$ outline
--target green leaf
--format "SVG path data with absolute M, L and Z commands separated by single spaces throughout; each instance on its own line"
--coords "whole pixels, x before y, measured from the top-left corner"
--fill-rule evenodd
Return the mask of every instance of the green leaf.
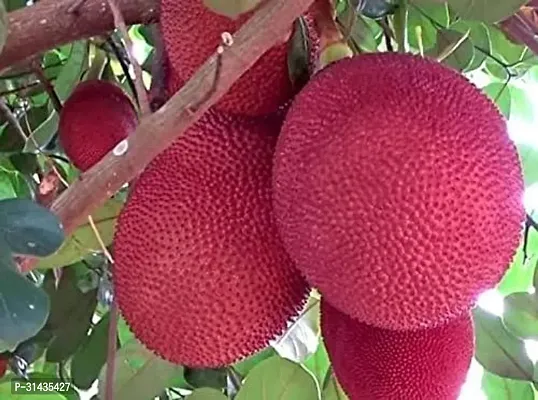
M 517 338 L 507 331 L 500 318 L 477 307 L 472 311 L 474 323 L 476 343 L 475 356 L 477 360 L 486 370 L 502 377 L 514 379 L 529 380 L 533 380 L 534 367 L 526 352 L 523 341 Z
M 168 387 L 176 380 L 178 375 L 182 375 L 183 367 L 172 364 L 160 358 L 148 350 L 139 342 L 135 338 L 124 345 L 116 354 L 114 380 L 114 399 L 145 400 L 155 397 L 160 394 L 164 389 Z M 107 365 L 105 365 L 101 371 L 99 378 L 99 397 L 103 398 L 106 386 L 106 371 Z
M 511 90 L 509 86 L 504 83 L 495 82 L 490 84 L 483 88 L 483 92 L 491 98 L 495 102 L 497 106 L 506 118 L 509 119 L 511 112 Z
M 535 112 L 532 98 L 529 92 L 517 87 L 512 86 L 510 90 L 511 94 L 511 118 L 515 118 L 522 121 L 532 124 L 534 121 L 534 116 Z
M 463 19 L 477 20 L 485 22 L 494 23 L 498 22 L 514 14 L 519 8 L 525 4 L 528 0 L 505 0 L 501 1 L 497 0 L 448 0 L 449 6 Z
M 243 376 L 247 376 L 250 371 L 257 365 L 263 361 L 267 359 L 276 355 L 276 351 L 272 347 L 268 347 L 263 350 L 235 364 L 234 368 L 237 372 Z
M 17 197 L 17 193 L 15 191 L 11 177 L 12 173 L 4 170 L 0 170 L 0 200 L 13 198 Z
M 423 15 L 421 10 L 414 7 L 409 9 L 408 16 L 408 42 L 411 47 L 417 50 L 422 49 L 426 51 L 433 48 L 436 44 L 437 40 L 437 29 L 427 17 Z
M 71 376 L 75 385 L 79 388 L 87 390 L 92 386 L 93 382 L 97 379 L 102 368 L 106 362 L 107 357 L 108 339 L 108 331 L 110 324 L 110 313 L 106 313 L 93 329 L 90 335 L 80 347 L 75 354 L 71 362 Z
M 89 46 L 87 41 L 84 40 L 70 43 L 70 51 L 68 60 L 63 67 L 56 80 L 54 86 L 55 91 L 61 101 L 65 101 L 69 96 L 74 88 L 78 83 L 82 74 L 88 63 Z M 57 130 L 59 119 L 58 113 L 53 110 L 52 106 L 48 106 L 51 112 L 47 119 L 31 134 L 33 140 L 27 140 L 23 151 L 31 153 L 37 150 L 34 142 L 37 142 L 39 149 L 48 143 Z
M 536 147 L 522 143 L 516 143 L 517 150 L 521 160 L 525 185 L 527 187 L 536 182 L 538 182 L 538 150 Z
M 491 52 L 491 43 L 488 31 L 484 24 L 477 22 L 460 20 L 450 26 L 450 29 L 463 33 L 464 33 L 470 30 L 470 39 L 474 48 L 474 55 L 471 63 L 467 67 L 465 71 L 467 72 L 476 70 L 482 67 L 486 61 L 488 56 Z
M 215 389 L 209 388 L 203 388 L 195 390 L 191 395 L 187 396 L 187 400 L 227 400 L 227 397 L 225 396 L 219 391 Z
M 519 337 L 525 339 L 538 339 L 538 298 L 535 294 L 531 294 L 526 292 L 520 292 L 518 293 L 513 293 L 504 298 L 504 307 L 503 322 L 510 332 Z
M 271 357 L 258 365 L 252 369 L 238 393 L 235 400 L 268 399 L 291 400 L 314 400 L 320 398 L 319 390 L 313 377 L 300 365 L 286 359 L 278 357 Z
M 13 350 L 19 343 L 23 342 L 38 333 L 45 324 L 49 313 L 50 305 L 48 297 L 42 289 L 35 286 L 31 281 L 17 273 L 15 270 L 7 268 L 0 268 L 0 353 L 7 350 Z
M 447 65 L 458 71 L 464 71 L 471 63 L 474 56 L 474 46 L 469 38 L 470 32 L 470 28 L 466 33 L 461 33 L 455 30 L 446 29 L 437 31 L 437 42 L 435 47 L 427 53 L 430 56 L 436 58 L 441 58 L 443 64 Z
M 309 357 L 303 364 L 314 375 L 321 387 L 322 385 L 328 370 L 329 370 L 330 362 L 326 348 L 324 343 L 321 341 L 316 352 Z
M 64 240 L 64 234 L 62 226 L 57 216 L 46 208 L 31 200 L 27 199 L 6 199 L 0 201 L 0 243 L 5 247 L 9 248 L 11 252 L 17 254 L 30 255 L 38 257 L 43 257 L 52 253 L 58 249 Z
M 314 298 L 310 298 L 304 310 L 299 317 L 292 324 L 281 337 L 276 340 L 272 345 L 280 356 L 296 362 L 302 362 L 316 351 L 318 347 L 320 330 L 319 325 L 319 318 L 320 314 L 319 307 L 319 300 Z
M 347 396 L 335 377 L 332 373 L 327 382 L 327 384 L 322 393 L 322 400 L 348 400 Z
M 184 377 L 187 383 L 191 385 L 194 388 L 198 388 L 207 387 L 219 389 L 226 387 L 227 376 L 227 372 L 226 368 L 218 368 L 214 369 L 208 368 L 202 369 L 185 367 L 184 372 Z
M 89 223 L 89 221 L 82 225 L 69 237 L 58 251 L 50 256 L 42 259 L 38 265 L 38 268 L 45 269 L 61 267 L 70 265 L 83 259 L 91 253 L 97 252 L 101 251 L 101 247 Z M 111 199 L 92 215 L 94 222 L 106 247 L 111 244 L 114 236 L 116 220 L 123 206 L 123 202 L 117 199 Z
M 5 6 L 3 2 L 0 2 L 0 55 L 2 51 L 7 39 L 8 33 L 8 19 L 7 12 Z
M 203 4 L 212 11 L 218 14 L 226 16 L 235 19 L 240 15 L 244 13 L 248 12 L 252 10 L 260 4 L 262 0 L 203 0 Z
M 51 300 L 51 310 L 49 318 L 45 327 L 53 336 L 46 353 L 46 360 L 50 362 L 59 362 L 64 360 L 74 354 L 86 337 L 97 302 L 97 289 L 83 293 L 79 288 L 77 284 L 77 275 L 73 268 L 67 268 L 62 271 L 62 276 L 56 290 L 52 290 L 48 284 L 47 287 Z M 48 273 L 46 279 L 50 280 L 53 274 Z
M 500 377 L 489 372 L 485 371 L 482 380 L 482 390 L 486 395 L 488 400 L 534 400 L 535 398 L 534 392 L 531 384 L 524 381 L 514 380 Z

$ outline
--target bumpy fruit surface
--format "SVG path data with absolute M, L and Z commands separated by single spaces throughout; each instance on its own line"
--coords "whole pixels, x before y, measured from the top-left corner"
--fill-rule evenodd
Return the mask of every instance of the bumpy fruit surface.
M 308 291 L 307 285 L 284 250 L 273 222 L 271 210 L 271 177 L 272 157 L 281 120 L 232 117 L 209 110 L 202 119 L 152 162 L 139 177 L 128 201 L 119 218 L 114 241 L 115 262 L 113 275 L 117 300 L 123 315 L 134 333 L 150 350 L 173 362 L 194 367 L 217 367 L 231 363 L 264 347 L 286 328 L 287 321 L 297 314 L 305 301 Z
M 130 99 L 121 88 L 112 82 L 97 80 L 89 80 L 79 84 L 64 104 L 60 114 L 59 127 L 59 135 L 60 141 L 67 155 L 76 167 L 83 171 L 87 170 L 98 162 L 122 140 L 135 130 L 138 123 L 137 113 Z
M 163 0 L 160 4 L 160 28 L 167 53 L 170 59 L 171 73 L 180 77 L 176 82 L 188 80 L 193 74 L 222 43 L 222 33 L 227 32 L 233 34 L 252 16 L 253 12 L 246 13 L 234 20 L 213 12 L 204 6 L 202 0 Z M 287 37 L 283 37 L 280 43 L 268 51 L 236 82 L 214 107 L 218 110 L 238 114 L 256 116 L 270 114 L 293 97 L 296 91 L 289 77 L 287 57 L 288 51 Z M 317 39 L 310 23 L 309 35 L 314 42 L 312 55 L 317 48 Z
M 284 124 L 275 155 L 274 180 L 274 207 L 280 233 L 286 248 L 312 285 L 316 286 L 329 302 L 349 315 L 371 325 L 389 329 L 414 329 L 436 326 L 470 309 L 479 294 L 497 284 L 510 264 L 520 239 L 524 217 L 522 172 L 516 149 L 508 135 L 505 121 L 493 103 L 464 77 L 432 60 L 404 54 L 382 53 L 364 55 L 336 62 L 319 73 L 295 99 Z
M 469 313 L 454 319 L 447 324 L 435 328 L 412 331 L 392 331 L 370 326 L 353 319 L 322 300 L 321 309 L 321 328 L 328 354 L 337 379 L 351 400 L 457 400 L 471 363 L 474 350 L 473 324 Z
M 8 359 L 2 358 L 0 355 L 0 378 L 1 378 L 6 374 L 8 365 Z

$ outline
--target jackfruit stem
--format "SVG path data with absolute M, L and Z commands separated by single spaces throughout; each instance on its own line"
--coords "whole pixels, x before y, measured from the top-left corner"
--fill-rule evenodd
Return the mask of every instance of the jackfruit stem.
M 336 24 L 336 12 L 332 0 L 316 0 L 312 8 L 316 28 L 320 37 L 320 45 L 319 68 L 321 69 L 334 62 L 345 58 L 353 56 L 353 52 Z

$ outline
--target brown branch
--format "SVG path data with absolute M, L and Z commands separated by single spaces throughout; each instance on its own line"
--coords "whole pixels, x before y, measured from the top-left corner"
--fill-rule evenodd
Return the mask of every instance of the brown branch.
M 42 84 L 45 89 L 54 108 L 57 113 L 60 113 L 62 108 L 62 103 L 51 82 L 46 76 L 42 67 L 38 62 L 34 62 L 33 69 L 35 75 Z
M 6 44 L 0 56 L 0 71 L 33 55 L 75 40 L 101 34 L 114 28 L 114 20 L 110 8 L 103 4 L 103 0 L 85 0 L 78 8 L 73 9 L 74 0 L 42 0 L 35 4 L 9 13 L 9 30 Z M 155 22 L 158 18 L 158 0 L 117 0 L 117 4 L 127 24 Z
M 295 19 L 306 11 L 314 0 L 271 0 L 261 7 L 235 35 L 233 45 L 224 49 L 223 53 L 219 55 L 215 51 L 184 86 L 160 109 L 142 119 L 136 131 L 126 140 L 128 149 L 124 154 L 115 155 L 113 150 L 91 169 L 82 174 L 79 179 L 57 198 L 51 208 L 59 217 L 68 235 L 93 212 L 103 204 L 125 184 L 133 179 L 150 163 L 152 159 L 169 146 L 227 92 L 237 79 L 247 71 L 260 57 L 283 37 L 289 33 Z M 34 259 L 26 259 L 19 267 L 25 272 L 35 267 L 38 261 Z M 221 57 L 220 78 L 215 87 L 214 80 L 218 57 Z M 214 93 L 202 102 L 201 101 L 213 87 Z M 196 104 L 195 110 L 190 108 Z

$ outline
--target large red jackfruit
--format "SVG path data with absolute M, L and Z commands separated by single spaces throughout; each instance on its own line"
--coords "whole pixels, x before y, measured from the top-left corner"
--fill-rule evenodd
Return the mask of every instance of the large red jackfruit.
M 231 363 L 264 347 L 285 329 L 288 321 L 298 314 L 308 294 L 308 286 L 283 248 L 272 219 L 271 196 L 271 177 L 272 157 L 281 120 L 234 117 L 209 111 L 202 119 L 152 162 L 139 177 L 118 220 L 114 243 L 115 262 L 113 275 L 118 303 L 123 315 L 137 338 L 151 350 L 170 361 L 194 367 L 217 367 Z
M 351 400 L 456 400 L 467 375 L 474 351 L 473 323 L 469 312 L 439 327 L 414 331 L 394 331 L 373 327 L 351 318 L 322 299 L 321 308 L 321 330 L 334 373 L 342 387 Z
M 89 169 L 99 161 L 119 143 L 135 130 L 138 123 L 137 113 L 131 100 L 121 88 L 112 82 L 97 80 L 89 80 L 79 84 L 72 93 L 64 104 L 60 114 L 59 123 L 59 139 L 67 155 L 76 167 L 83 171 Z
M 188 80 L 193 74 L 221 44 L 223 32 L 235 33 L 252 16 L 253 12 L 245 13 L 234 20 L 216 13 L 205 7 L 202 0 L 163 0 L 160 4 L 160 28 L 167 53 L 170 59 L 170 73 L 177 75 L 182 82 Z M 290 80 L 287 61 L 288 47 L 287 38 L 283 37 L 281 42 L 269 50 L 244 74 L 232 86 L 214 107 L 218 110 L 242 115 L 258 116 L 270 114 L 293 97 L 297 90 Z M 312 22 L 309 18 L 308 33 L 313 43 L 311 53 L 315 54 L 319 46 L 318 40 L 314 32 Z
M 432 60 L 404 54 L 381 53 L 364 55 L 336 62 L 316 75 L 295 99 L 284 124 L 275 155 L 274 178 L 274 206 L 277 225 L 286 248 L 312 285 L 317 286 L 330 303 L 351 316 L 371 325 L 389 329 L 414 329 L 435 326 L 469 309 L 481 293 L 497 284 L 509 265 L 519 243 L 524 213 L 522 200 L 524 186 L 516 148 L 509 138 L 505 122 L 493 103 L 462 76 Z

